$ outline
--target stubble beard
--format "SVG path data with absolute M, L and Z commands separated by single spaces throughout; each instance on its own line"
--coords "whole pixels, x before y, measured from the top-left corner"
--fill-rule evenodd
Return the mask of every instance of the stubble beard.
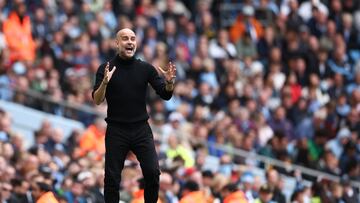
M 128 51 L 125 49 L 123 50 L 119 49 L 118 48 L 117 53 L 121 58 L 125 59 L 129 59 L 133 57 L 134 57 L 136 51 L 136 47 L 132 52 L 133 53 L 129 54 L 125 53 Z

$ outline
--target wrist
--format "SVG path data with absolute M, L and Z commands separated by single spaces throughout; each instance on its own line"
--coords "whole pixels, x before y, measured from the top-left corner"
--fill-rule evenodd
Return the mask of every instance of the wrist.
M 102 84 L 102 85 L 107 86 L 108 82 L 105 82 L 103 79 Z
M 165 89 L 168 91 L 173 91 L 175 84 L 174 86 L 174 81 L 166 81 L 165 85 Z
M 174 84 L 175 83 L 175 79 L 174 78 L 170 80 L 165 80 L 165 83 L 168 84 Z

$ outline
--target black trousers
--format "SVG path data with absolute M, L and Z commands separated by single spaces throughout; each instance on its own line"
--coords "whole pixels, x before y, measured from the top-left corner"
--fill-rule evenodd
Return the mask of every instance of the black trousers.
M 146 121 L 141 123 L 121 125 L 108 124 L 106 132 L 105 141 L 106 152 L 105 155 L 105 167 L 104 190 L 105 203 L 119 203 L 119 193 L 121 177 L 121 172 L 124 166 L 124 162 L 129 151 L 131 150 L 136 156 L 140 164 L 145 182 L 145 186 L 144 193 L 145 203 L 156 203 L 158 199 L 159 185 L 159 177 L 160 173 L 158 159 L 150 126 Z

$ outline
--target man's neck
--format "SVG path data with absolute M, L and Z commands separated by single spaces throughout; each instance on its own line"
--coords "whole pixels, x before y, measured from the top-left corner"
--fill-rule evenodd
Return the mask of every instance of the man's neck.
M 122 60 L 131 60 L 135 57 L 134 56 L 130 57 L 128 57 L 121 55 L 118 53 L 118 57 Z

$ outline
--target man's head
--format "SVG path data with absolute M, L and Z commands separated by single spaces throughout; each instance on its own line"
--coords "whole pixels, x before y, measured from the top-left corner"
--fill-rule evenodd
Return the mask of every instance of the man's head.
M 10 183 L 6 182 L 2 182 L 1 184 L 0 182 L 0 201 L 6 200 L 6 199 L 10 198 L 11 194 L 13 190 L 12 185 Z
M 15 2 L 14 5 L 15 8 L 14 8 L 16 12 L 19 16 L 21 18 L 23 18 L 25 16 L 26 12 L 26 4 L 22 1 L 17 1 L 19 2 Z
M 259 197 L 262 202 L 268 202 L 272 199 L 273 195 L 273 189 L 270 185 L 266 184 L 260 187 L 259 193 Z
M 273 169 L 268 169 L 270 170 L 266 171 L 266 178 L 269 184 L 276 186 L 278 183 L 280 178 L 277 170 L 272 168 Z
M 190 180 L 186 182 L 185 183 L 183 187 L 182 197 L 183 197 L 192 192 L 197 191 L 199 190 L 199 186 L 197 182 Z
M 11 183 L 13 187 L 13 192 L 19 194 L 26 194 L 29 189 L 30 185 L 27 181 L 19 178 L 16 178 L 11 180 Z
M 38 199 L 45 193 L 51 191 L 51 186 L 45 183 L 41 182 L 37 182 L 33 183 L 31 187 L 33 196 L 36 198 L 34 199 Z
M 136 51 L 137 46 L 136 41 L 136 37 L 135 33 L 131 30 L 127 28 L 119 30 L 116 36 L 116 42 L 119 56 L 124 59 L 128 59 L 133 57 Z

